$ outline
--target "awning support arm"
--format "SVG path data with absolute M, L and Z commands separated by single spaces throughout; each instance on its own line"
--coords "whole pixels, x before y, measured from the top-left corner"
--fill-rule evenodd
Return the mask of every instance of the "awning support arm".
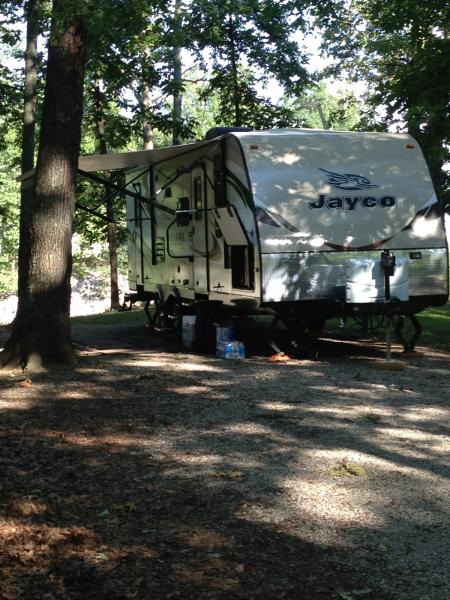
M 78 169 L 78 173 L 83 176 L 96 182 L 106 186 L 117 191 L 125 194 L 131 197 L 135 198 L 148 205 L 152 206 L 165 212 L 172 215 L 176 215 L 176 211 L 165 206 L 155 201 L 154 197 L 150 198 L 145 198 L 144 196 L 115 184 L 108 180 L 88 172 Z
M 109 218 L 105 215 L 103 215 L 95 210 L 89 208 L 82 204 L 78 202 L 76 202 L 75 206 L 80 209 L 106 222 L 114 223 L 118 223 L 115 219 L 111 218 Z

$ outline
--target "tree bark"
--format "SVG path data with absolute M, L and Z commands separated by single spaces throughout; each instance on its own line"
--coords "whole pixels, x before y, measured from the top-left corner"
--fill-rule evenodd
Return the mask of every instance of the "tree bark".
M 21 250 L 19 256 L 19 304 L 11 335 L 0 357 L 1 365 L 19 365 L 33 369 L 56 363 L 70 363 L 73 359 L 70 328 L 70 280 L 72 264 L 71 243 L 73 214 L 75 203 L 78 159 L 80 146 L 83 90 L 85 38 L 83 21 L 74 14 L 68 23 L 61 18 L 65 8 L 63 0 L 53 0 L 52 31 L 49 43 L 47 70 L 40 139 L 36 171 L 33 184 L 29 213 L 21 224 Z
M 142 92 L 141 101 L 144 108 L 143 135 L 143 150 L 150 150 L 154 148 L 154 142 L 153 131 L 149 116 L 151 112 L 153 107 L 150 89 L 147 84 L 143 82 L 142 87 Z
M 173 65 L 173 82 L 174 86 L 173 101 L 173 109 L 172 113 L 173 119 L 173 145 L 177 145 L 181 144 L 182 114 L 182 71 L 181 48 L 177 45 L 175 45 L 172 51 Z M 175 0 L 174 19 L 174 38 L 177 42 L 180 32 L 181 0 Z
M 235 29 L 232 12 L 229 13 L 228 23 L 229 45 L 233 92 L 233 98 L 235 117 L 234 125 L 238 127 L 242 125 L 241 96 L 238 71 L 238 55 L 236 46 Z
M 117 245 L 117 227 L 114 218 L 114 213 L 113 198 L 107 187 L 105 189 L 105 196 L 106 210 L 108 219 L 107 228 L 107 235 L 110 269 L 110 304 L 111 310 L 117 310 L 120 306 L 119 297 L 118 274 Z M 107 154 L 106 130 L 104 113 L 103 108 L 103 101 L 100 81 L 96 80 L 94 88 L 97 127 L 98 136 L 101 154 Z
M 39 32 L 39 24 L 40 0 L 29 0 L 26 6 L 26 19 L 27 23 L 26 36 L 26 44 L 24 58 L 25 66 L 24 89 L 24 106 L 22 132 L 22 145 L 21 164 L 22 174 L 34 169 L 35 135 L 36 99 L 37 83 L 37 40 Z M 19 265 L 26 257 L 20 258 L 25 249 L 27 240 L 21 236 L 27 235 L 27 224 L 30 219 L 31 196 L 32 190 L 30 185 L 21 188 L 20 215 L 20 235 L 19 254 Z M 24 271 L 19 271 L 19 289 L 23 288 L 25 282 L 20 280 L 24 277 Z
M 25 56 L 24 106 L 22 142 L 22 156 L 21 163 L 23 173 L 34 168 L 35 132 L 36 96 L 37 70 L 37 40 L 39 32 L 39 20 L 40 0 L 29 0 L 26 8 L 27 28 Z

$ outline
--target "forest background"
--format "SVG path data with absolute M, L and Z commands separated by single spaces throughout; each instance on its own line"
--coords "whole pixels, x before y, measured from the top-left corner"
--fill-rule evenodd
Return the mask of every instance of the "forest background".
M 436 0 L 427 6 L 412 0 L 329 0 L 322 2 L 292 0 L 211 0 L 158 2 L 106 0 L 84 4 L 91 24 L 86 67 L 81 153 L 116 152 L 202 140 L 207 130 L 215 126 L 243 126 L 256 128 L 307 127 L 335 129 L 408 131 L 420 141 L 430 167 L 440 199 L 450 209 L 449 163 L 450 43 L 450 17 L 445 0 Z M 0 297 L 6 298 L 17 289 L 20 191 L 16 178 L 23 171 L 24 127 L 25 57 L 35 68 L 32 96 L 32 156 L 39 135 L 51 7 L 47 0 L 30 0 L 26 2 L 0 2 Z M 116 308 L 119 301 L 118 289 L 126 287 L 126 226 L 124 197 L 105 193 L 103 186 L 79 180 L 73 239 L 73 291 L 90 311 L 94 300 Z M 70 12 L 70 1 L 60 3 Z

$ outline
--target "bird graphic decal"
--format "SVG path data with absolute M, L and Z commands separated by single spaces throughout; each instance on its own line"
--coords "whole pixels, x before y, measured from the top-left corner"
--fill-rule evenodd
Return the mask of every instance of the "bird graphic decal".
M 270 211 L 260 203 L 257 203 L 256 208 L 256 218 L 258 222 L 266 224 L 275 227 L 281 228 L 285 228 L 290 231 L 297 234 L 299 230 L 291 224 L 283 217 L 279 214 L 273 211 Z
M 380 185 L 371 184 L 369 179 L 360 175 L 350 174 L 341 174 L 320 168 L 318 169 L 327 174 L 328 178 L 326 182 L 333 187 L 342 190 L 361 190 L 371 188 L 378 188 Z

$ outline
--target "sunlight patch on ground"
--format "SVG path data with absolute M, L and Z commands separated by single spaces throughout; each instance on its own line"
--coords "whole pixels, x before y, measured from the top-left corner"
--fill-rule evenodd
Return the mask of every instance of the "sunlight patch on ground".
M 380 427 L 378 432 L 380 436 L 388 436 L 390 441 L 389 448 L 394 447 L 397 453 L 401 455 L 407 455 L 415 457 L 426 456 L 421 449 L 428 449 L 432 448 L 437 450 L 442 446 L 443 448 L 447 447 L 448 440 L 442 435 L 431 434 L 417 429 L 402 429 L 387 427 Z M 404 445 L 408 444 L 414 444 L 409 451 Z M 398 446 L 394 443 L 401 442 Z
M 90 400 L 92 399 L 92 395 L 86 392 L 82 392 L 78 390 L 65 390 L 61 392 L 59 390 L 58 395 L 59 399 L 72 400 Z
M 223 456 L 212 454 L 204 455 L 206 454 L 193 453 L 188 451 L 182 452 L 173 451 L 169 455 L 171 460 L 175 460 L 181 465 L 187 465 L 191 466 L 196 465 L 210 465 L 210 466 L 223 464 L 225 460 Z
M 182 362 L 177 364 L 177 369 L 188 371 L 196 371 L 211 372 L 211 373 L 220 371 L 221 370 L 211 365 L 205 364 L 200 364 L 193 362 Z
M 419 423 L 421 422 L 440 421 L 445 426 L 449 424 L 450 418 L 450 411 L 446 408 L 441 407 L 434 405 L 430 406 L 417 406 L 402 414 L 402 418 Z
M 32 398 L 28 400 L 22 397 L 19 401 L 15 398 L 10 398 L 12 399 L 0 400 L 0 411 L 2 410 L 9 411 L 7 410 L 22 411 L 26 411 L 31 409 L 34 407 L 35 403 Z
M 229 400 L 229 394 L 227 393 L 211 392 L 211 387 L 205 385 L 203 386 L 188 386 L 184 385 L 179 387 L 173 386 L 168 386 L 166 389 L 167 392 L 174 393 L 181 396 L 192 395 L 196 396 L 203 395 L 203 397 L 208 396 L 212 399 L 218 399 Z
M 298 410 L 299 406 L 296 404 L 285 403 L 279 402 L 261 402 L 256 405 L 261 409 L 277 411 L 286 412 L 293 410 Z
M 138 441 L 133 437 L 120 433 L 120 435 L 99 435 L 93 436 L 82 434 L 62 434 L 61 432 L 53 431 L 48 432 L 42 432 L 41 435 L 58 443 L 63 444 L 87 447 L 107 446 L 129 448 L 143 446 L 142 442 Z
M 160 357 L 150 358 L 147 356 L 140 359 L 136 357 L 129 361 L 123 360 L 121 364 L 123 368 L 129 367 L 134 370 L 138 367 L 140 368 L 157 367 L 169 368 L 174 371 L 205 372 L 216 373 L 221 371 L 218 368 L 209 364 L 203 363 L 186 362 L 186 357 L 182 357 L 176 358 L 160 355 Z
M 248 436 L 271 435 L 272 431 L 270 427 L 257 424 L 253 421 L 248 421 L 250 422 L 244 423 L 226 425 L 222 427 L 222 431 L 233 434 L 240 433 L 244 433 Z

